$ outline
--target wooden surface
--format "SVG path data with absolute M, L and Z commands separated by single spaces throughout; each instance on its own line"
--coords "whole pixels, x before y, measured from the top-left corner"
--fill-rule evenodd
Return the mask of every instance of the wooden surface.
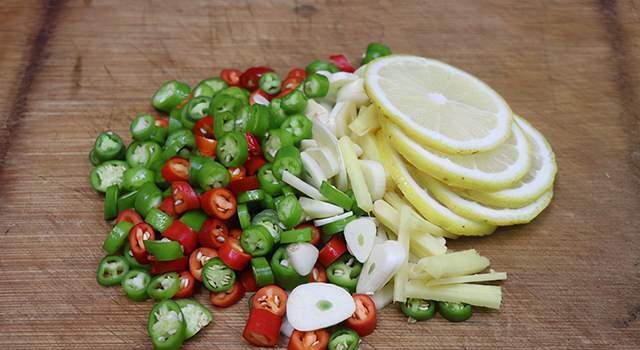
M 108 127 L 124 135 L 134 114 L 149 111 L 149 97 L 162 81 L 174 78 L 194 83 L 224 68 L 268 64 L 280 72 L 332 53 L 345 53 L 355 60 L 369 41 L 384 41 L 395 51 L 443 59 L 484 79 L 505 97 L 513 109 L 532 121 L 548 138 L 556 153 L 560 169 L 555 198 L 549 208 L 531 225 L 502 229 L 489 238 L 460 240 L 449 244 L 454 249 L 473 247 L 492 259 L 494 269 L 509 272 L 509 280 L 503 284 L 504 302 L 500 312 L 478 310 L 470 321 L 457 325 L 438 319 L 410 326 L 393 306 L 384 310 L 375 333 L 364 340 L 361 349 L 640 349 L 640 124 L 640 1 L 473 1 L 255 1 L 73 1 L 3 0 L 0 4 L 0 264 L 0 349 L 150 349 L 145 323 L 151 303 L 132 304 L 116 289 L 100 288 L 95 281 L 95 268 L 103 254 L 100 245 L 109 226 L 101 219 L 102 201 L 88 184 L 89 163 L 86 156 L 97 133 Z M 240 335 L 247 314 L 245 301 L 228 310 L 215 311 L 215 323 L 187 345 L 187 349 L 246 349 Z

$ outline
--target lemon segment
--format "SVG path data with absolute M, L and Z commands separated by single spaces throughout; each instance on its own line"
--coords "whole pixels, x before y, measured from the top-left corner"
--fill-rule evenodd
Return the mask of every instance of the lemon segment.
M 527 205 L 533 202 L 543 194 L 553 187 L 554 182 L 557 171 L 557 165 L 555 160 L 555 156 L 551 147 L 542 134 L 523 118 L 515 116 L 515 121 L 525 135 L 531 147 L 532 164 L 526 175 L 514 186 L 503 190 L 492 192 L 485 192 L 472 190 L 456 189 L 451 189 L 461 196 L 489 206 L 508 208 L 519 208 Z
M 511 110 L 503 98 L 486 84 L 477 78 L 459 69 L 439 61 L 416 56 L 390 55 L 369 63 L 365 73 L 365 88 L 369 96 L 382 111 L 405 131 L 416 142 L 441 152 L 453 154 L 470 154 L 491 150 L 500 146 L 509 137 L 513 120 Z
M 434 199 L 427 190 L 420 186 L 411 175 L 407 166 L 398 154 L 387 144 L 385 135 L 379 131 L 377 136 L 377 140 L 383 165 L 390 174 L 408 201 L 428 220 L 447 231 L 458 235 L 475 236 L 479 236 L 491 234 L 495 230 L 496 226 L 491 225 L 471 220 L 461 216 L 453 212 Z

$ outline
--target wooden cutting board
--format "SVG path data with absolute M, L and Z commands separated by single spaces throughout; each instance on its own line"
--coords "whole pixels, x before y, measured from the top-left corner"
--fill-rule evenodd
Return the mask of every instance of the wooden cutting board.
M 385 41 L 395 52 L 416 54 L 444 60 L 481 77 L 503 95 L 515 111 L 525 117 L 546 135 L 555 150 L 560 170 L 551 206 L 530 225 L 501 229 L 490 237 L 449 242 L 452 249 L 474 248 L 492 260 L 493 269 L 509 272 L 509 280 L 503 284 L 504 300 L 501 312 L 477 309 L 471 321 L 456 325 L 440 319 L 409 325 L 395 306 L 383 310 L 377 331 L 363 341 L 361 349 L 640 349 L 640 128 L 640 1 L 473 1 L 207 1 L 67 1 L 3 0 L 0 6 L 0 194 L 0 349 L 150 349 L 145 326 L 151 303 L 131 303 L 118 288 L 104 289 L 95 283 L 95 269 L 103 253 L 99 247 L 109 227 L 101 218 L 102 200 L 88 185 L 89 162 L 86 156 L 97 133 L 108 128 L 126 136 L 129 123 L 136 113 L 150 112 L 149 98 L 162 81 L 174 78 L 194 83 L 227 67 L 272 66 L 280 73 L 334 53 L 345 53 L 356 62 L 369 41 Z M 188 349 L 247 349 L 240 335 L 248 312 L 244 301 L 227 310 L 215 310 L 215 323 L 184 347 Z M 203 292 L 198 299 L 208 304 Z

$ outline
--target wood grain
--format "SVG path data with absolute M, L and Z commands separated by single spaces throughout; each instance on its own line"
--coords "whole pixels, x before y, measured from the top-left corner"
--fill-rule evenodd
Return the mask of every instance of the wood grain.
M 0 5 L 0 87 L 5 96 L 0 102 L 0 343 L 1 349 L 150 349 L 144 326 L 151 303 L 131 304 L 118 289 L 103 289 L 95 283 L 95 269 L 102 253 L 99 247 L 109 226 L 101 218 L 101 199 L 88 185 L 88 150 L 99 131 L 110 128 L 124 135 L 134 114 L 149 111 L 148 98 L 163 80 L 175 78 L 194 83 L 224 68 L 268 64 L 280 72 L 341 51 L 355 60 L 369 41 L 385 41 L 396 51 L 440 58 L 469 71 L 488 82 L 508 100 L 512 108 L 546 134 L 557 155 L 560 169 L 554 203 L 532 224 L 500 230 L 491 237 L 450 242 L 452 249 L 473 247 L 492 259 L 494 269 L 508 271 L 510 278 L 504 285 L 504 305 L 501 312 L 479 310 L 469 322 L 454 324 L 438 319 L 410 326 L 393 306 L 383 311 L 377 332 L 363 341 L 362 349 L 579 349 L 640 349 L 640 214 L 640 87 L 640 2 L 635 1 L 382 1 L 117 1 L 3 1 Z M 240 336 L 247 309 L 243 301 L 231 309 L 215 312 L 215 324 L 184 347 L 190 349 L 247 349 Z

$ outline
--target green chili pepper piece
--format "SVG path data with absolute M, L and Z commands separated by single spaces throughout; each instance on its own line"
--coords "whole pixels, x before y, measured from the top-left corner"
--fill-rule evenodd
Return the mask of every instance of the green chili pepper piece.
M 195 232 L 199 232 L 203 224 L 208 218 L 208 217 L 203 211 L 199 210 L 193 210 L 187 212 L 183 214 L 179 220 L 188 226 L 192 228 Z
M 251 260 L 251 265 L 252 269 L 257 285 L 261 287 L 275 283 L 275 281 L 273 273 L 269 263 L 266 258 L 262 257 L 258 257 Z
M 234 131 L 226 134 L 219 139 L 216 148 L 216 155 L 219 161 L 226 167 L 238 167 L 246 161 L 248 157 L 248 145 L 244 134 L 240 132 Z
M 111 255 L 103 258 L 100 262 L 98 266 L 97 275 L 97 281 L 100 285 L 105 286 L 111 286 L 115 285 L 120 284 L 122 280 L 129 270 L 129 266 L 124 258 L 120 256 L 115 256 Z
M 103 249 L 109 254 L 114 254 L 122 248 L 128 236 L 130 229 L 134 226 L 130 222 L 122 221 L 113 227 L 103 243 Z
M 209 160 L 204 163 L 202 167 L 198 172 L 197 177 L 197 182 L 200 188 L 206 191 L 207 190 L 214 188 L 226 187 L 230 181 L 230 175 L 227 169 L 221 164 L 209 158 Z
M 271 269 L 273 272 L 276 284 L 286 290 L 291 290 L 301 284 L 309 282 L 307 276 L 302 276 L 297 273 L 290 264 L 288 260 L 288 255 L 285 247 L 279 247 L 274 253 L 271 260 Z
M 124 143 L 119 135 L 111 131 L 106 131 L 99 134 L 95 141 L 94 148 L 96 157 L 102 161 L 107 161 L 112 160 L 121 159 L 122 152 L 125 148 Z
M 188 84 L 172 80 L 171 80 L 166 82 L 157 90 L 152 98 L 152 105 L 157 109 L 169 113 L 184 100 L 189 97 L 191 90 Z
M 373 42 L 368 45 L 365 53 L 362 59 L 361 65 L 364 65 L 377 58 L 385 56 L 391 55 L 391 51 L 389 47 L 383 44 Z
M 147 114 L 137 116 L 131 123 L 129 128 L 132 138 L 137 141 L 144 141 L 149 140 L 153 132 L 156 127 L 155 122 L 155 117 Z
M 265 209 L 259 213 L 254 216 L 252 220 L 252 225 L 258 225 L 264 227 L 269 233 L 272 237 L 275 243 L 279 243 L 280 239 L 282 228 L 277 215 L 276 211 L 272 209 Z
M 132 191 L 138 189 L 146 183 L 154 183 L 154 172 L 150 170 L 145 168 L 138 167 L 136 168 L 130 168 L 125 171 L 123 175 L 123 180 L 121 186 L 126 191 Z
M 315 73 L 306 78 L 303 84 L 303 90 L 305 95 L 310 98 L 316 98 L 325 97 L 329 90 L 330 85 L 329 80 L 326 76 Z
M 282 232 L 280 242 L 283 244 L 302 242 L 308 242 L 312 240 L 313 233 L 311 227 L 306 227 L 306 228 L 290 230 Z
M 151 279 L 151 275 L 147 272 L 142 270 L 131 269 L 124 277 L 121 282 L 121 286 L 128 298 L 134 301 L 145 301 L 148 297 L 147 288 L 150 283 Z
M 275 158 L 277 153 L 281 148 L 294 145 L 294 137 L 290 133 L 285 130 L 281 129 L 272 129 L 266 133 L 262 143 L 263 154 L 264 154 L 266 161 L 273 162 Z
M 357 350 L 359 346 L 360 337 L 354 330 L 347 328 L 340 328 L 332 333 L 330 337 L 328 346 L 328 350 Z
M 339 72 L 340 70 L 335 65 L 331 63 L 325 62 L 318 60 L 311 62 L 305 69 L 308 77 L 319 71 L 327 71 L 333 73 Z
M 263 207 L 269 209 L 275 209 L 275 204 L 272 196 L 269 194 L 265 192 L 263 200 L 260 202 L 262 206 Z
M 185 339 L 189 339 L 198 333 L 202 329 L 212 322 L 213 316 L 211 312 L 205 307 L 194 299 L 180 299 L 175 301 L 179 305 L 186 324 Z
M 171 113 L 169 120 L 168 134 L 170 135 L 179 130 L 184 129 L 184 126 L 182 125 L 181 118 L 181 109 L 174 109 Z
M 115 218 L 118 214 L 117 204 L 119 193 L 119 189 L 117 185 L 113 185 L 108 187 L 105 193 L 104 206 L 104 219 L 109 220 Z
M 260 139 L 262 139 L 267 131 L 269 130 L 270 124 L 270 116 L 269 107 L 259 104 L 254 104 L 249 107 L 249 111 L 250 115 L 246 130 Z
M 413 319 L 418 321 L 422 321 L 430 319 L 434 316 L 436 307 L 436 302 L 428 300 L 416 298 L 409 298 L 406 302 L 400 304 L 401 311 L 407 316 Z
M 304 93 L 298 90 L 294 90 L 282 98 L 281 106 L 284 111 L 290 114 L 295 113 L 303 113 L 306 107 L 307 103 L 307 98 Z
M 464 303 L 442 302 L 438 301 L 438 312 L 446 319 L 452 322 L 460 322 L 465 321 L 472 316 L 472 307 L 469 305 Z
M 272 251 L 274 244 L 273 238 L 264 226 L 257 225 L 251 225 L 242 231 L 240 238 L 240 242 L 242 247 L 246 253 L 254 257 L 267 255 Z
M 350 196 L 335 187 L 327 181 L 323 181 L 320 187 L 320 192 L 327 200 L 327 201 L 340 207 L 346 210 L 351 210 L 352 206 L 353 208 L 354 200 Z
M 131 250 L 131 248 L 130 244 L 127 239 L 123 248 L 123 253 L 122 255 L 128 264 L 130 268 L 131 269 L 135 269 L 149 271 L 151 267 L 150 264 L 140 264 L 135 258 Z
M 301 114 L 294 114 L 286 119 L 281 126 L 281 128 L 291 134 L 296 145 L 299 145 L 302 140 L 306 139 L 310 139 L 312 136 L 312 124 L 310 120 L 305 116 Z
M 287 117 L 287 113 L 285 111 L 282 107 L 282 98 L 274 98 L 269 105 L 270 119 L 270 123 L 269 128 L 274 129 L 279 128 L 284 121 Z
M 150 313 L 147 328 L 154 349 L 159 350 L 179 350 L 185 340 L 186 324 L 180 307 L 174 300 L 164 300 L 154 305 Z
M 280 149 L 277 154 L 273 163 L 273 173 L 277 180 L 282 180 L 282 175 L 285 170 L 296 176 L 300 176 L 302 174 L 303 166 L 299 150 L 294 146 L 285 146 Z
M 227 83 L 222 79 L 218 77 L 215 77 L 200 81 L 193 90 L 193 96 L 195 97 L 202 96 L 206 96 L 212 98 L 220 92 L 228 87 Z
M 216 257 L 208 260 L 202 270 L 202 278 L 204 286 L 209 290 L 213 292 L 225 292 L 231 289 L 236 280 L 236 276 L 235 272 L 224 264 L 221 259 Z
M 173 222 L 173 218 L 167 214 L 157 208 L 151 208 L 147 214 L 144 219 L 146 223 L 152 226 L 153 228 L 163 234 L 167 229 Z
M 249 101 L 248 100 L 250 94 L 248 90 L 239 87 L 233 86 L 225 89 L 220 92 L 219 94 L 223 96 L 231 97 L 246 105 Z
M 117 160 L 107 161 L 93 168 L 90 175 L 90 181 L 93 188 L 99 192 L 106 192 L 107 188 L 113 185 L 117 185 L 120 186 L 122 182 L 124 173 L 129 167 L 126 162 Z
M 179 242 L 164 239 L 162 240 L 146 240 L 144 244 L 146 249 L 148 253 L 154 257 L 156 261 L 172 261 L 183 257 L 183 253 L 182 248 Z
M 280 90 L 281 84 L 281 80 L 275 72 L 265 72 L 261 77 L 259 81 L 259 85 L 260 89 L 264 91 L 270 95 L 276 95 Z
M 255 189 L 257 190 L 252 190 L 240 193 L 237 197 L 236 199 L 238 204 L 239 203 L 243 203 L 258 202 L 263 200 L 265 195 L 264 191 L 260 189 Z
M 267 193 L 271 195 L 277 195 L 281 193 L 284 183 L 276 178 L 273 172 L 272 168 L 272 164 L 266 164 L 260 168 L 258 172 L 258 180 L 261 188 Z
M 346 218 L 345 218 L 328 224 L 321 227 L 322 231 L 325 236 L 331 236 L 344 231 L 346 225 L 357 218 L 356 216 L 351 216 Z
M 97 157 L 95 149 L 93 146 L 89 154 L 89 159 L 92 165 L 95 166 L 99 165 L 101 162 L 101 160 Z
M 251 225 L 251 218 L 247 204 L 238 204 L 237 207 L 237 214 L 240 225 L 243 230 Z
M 179 274 L 175 272 L 169 272 L 153 277 L 150 282 L 147 288 L 147 294 L 153 299 L 157 301 L 162 300 L 170 299 L 179 291 L 180 287 L 180 281 Z M 147 242 L 150 242 L 145 240 L 145 248 Z
M 168 129 L 167 127 L 163 127 L 156 125 L 156 126 L 153 130 L 149 140 L 160 144 L 164 144 L 168 134 Z
M 159 207 L 163 199 L 162 192 L 154 183 L 146 183 L 140 187 L 136 196 L 135 201 L 134 207 L 138 213 L 145 217 L 151 209 Z
M 195 149 L 195 138 L 191 130 L 181 129 L 176 131 L 168 136 L 163 149 L 163 158 L 168 159 L 182 153 L 181 152 L 186 150 L 190 152 L 193 149 Z
M 132 191 L 124 194 L 119 197 L 117 203 L 117 208 L 118 212 L 130 208 L 134 208 L 135 204 L 135 199 L 138 192 L 137 189 L 136 191 Z
M 300 223 L 304 215 L 303 209 L 295 195 L 289 194 L 285 194 L 283 199 L 276 203 L 276 209 L 280 222 L 286 226 L 284 227 L 291 228 L 295 226 Z
M 209 111 L 209 107 L 212 101 L 210 97 L 204 96 L 198 96 L 200 97 L 195 97 L 189 101 L 187 105 L 182 109 L 181 114 L 181 121 L 183 126 L 187 129 L 191 130 L 194 126 L 197 121 L 203 118 L 207 115 Z
M 354 293 L 357 285 L 358 278 L 362 268 L 362 264 L 355 259 L 354 257 L 347 253 L 346 253 L 328 267 L 326 271 L 328 280 L 332 283 L 344 288 L 351 293 Z

